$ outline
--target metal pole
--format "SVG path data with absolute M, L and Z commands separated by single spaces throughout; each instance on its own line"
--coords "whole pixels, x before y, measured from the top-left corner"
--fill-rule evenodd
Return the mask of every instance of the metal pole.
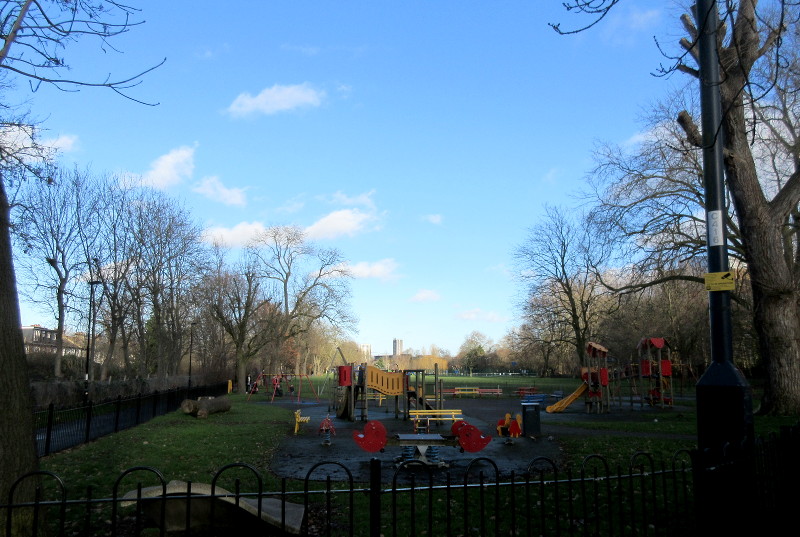
M 193 334 L 194 328 L 197 323 L 193 321 L 190 325 L 190 343 L 189 352 L 188 385 L 188 391 L 190 392 L 192 387 L 192 360 L 193 338 Z M 187 394 L 190 396 L 191 394 Z
M 90 280 L 88 283 L 90 287 L 90 296 L 88 317 L 87 338 L 86 358 L 85 367 L 84 394 L 83 402 L 85 406 L 89 399 L 89 383 L 90 361 L 92 359 L 93 343 L 94 308 L 94 286 L 101 283 L 101 281 L 95 280 Z
M 749 384 L 733 363 L 730 291 L 709 291 L 709 322 L 712 363 L 697 383 L 697 410 L 698 444 L 701 450 L 708 450 L 715 455 L 720 455 L 726 443 L 736 447 L 753 440 L 752 396 Z M 725 197 L 723 170 L 722 110 L 720 90 L 720 71 L 717 32 L 720 24 L 716 0 L 696 0 L 696 17 L 699 34 L 700 80 L 707 235 L 708 269 L 710 273 L 725 272 L 729 270 L 727 249 Z

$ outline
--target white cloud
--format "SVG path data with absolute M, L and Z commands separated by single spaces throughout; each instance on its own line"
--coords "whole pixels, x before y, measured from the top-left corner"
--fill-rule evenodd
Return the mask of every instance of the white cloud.
M 166 154 L 159 157 L 152 163 L 149 171 L 142 175 L 139 182 L 144 186 L 149 186 L 156 189 L 164 190 L 170 187 L 181 183 L 185 179 L 190 178 L 194 170 L 194 155 L 195 147 L 183 146 L 172 150 Z
M 558 179 L 559 170 L 555 168 L 550 168 L 545 174 L 542 178 L 542 182 L 548 184 L 556 184 Z
M 342 209 L 344 210 L 335 211 L 323 217 L 313 224 L 304 230 L 311 239 L 330 239 L 345 235 L 352 236 L 363 230 L 367 224 L 375 218 L 372 214 L 363 212 L 358 209 Z
M 296 85 L 282 86 L 277 84 L 263 90 L 256 96 L 246 93 L 242 93 L 236 97 L 228 109 L 229 114 L 238 117 L 242 117 L 260 114 L 270 115 L 302 107 L 319 107 L 325 97 L 325 92 L 313 89 L 308 83 Z
M 205 230 L 203 234 L 205 242 L 212 243 L 217 242 L 232 247 L 240 247 L 244 246 L 255 236 L 265 230 L 264 224 L 257 222 L 242 222 L 232 228 L 218 227 L 212 227 Z
M 395 280 L 399 277 L 396 272 L 398 265 L 394 259 L 390 258 L 386 258 L 375 262 L 361 262 L 354 264 L 350 264 L 348 268 L 353 277 L 361 279 L 377 279 L 385 281 Z
M 478 308 L 474 308 L 472 309 L 462 311 L 456 314 L 457 318 L 462 320 L 492 322 L 490 323 L 500 322 L 505 322 L 507 319 L 495 312 L 488 312 Z
M 362 206 L 372 209 L 375 209 L 375 204 L 372 198 L 375 193 L 375 189 L 355 196 L 349 196 L 339 191 L 338 191 L 331 196 L 331 202 L 339 205 Z
M 423 216 L 423 220 L 428 222 L 429 223 L 433 224 L 438 225 L 442 223 L 443 219 L 442 215 L 438 214 L 429 214 L 431 215 L 427 215 Z
M 73 151 L 77 148 L 78 140 L 77 135 L 61 135 L 55 138 L 46 139 L 42 141 L 43 145 L 51 148 L 58 152 L 69 152 Z
M 220 202 L 226 205 L 242 206 L 246 205 L 245 189 L 237 188 L 229 188 L 224 186 L 217 176 L 209 176 L 201 180 L 192 190 L 204 196 L 209 199 Z
M 427 289 L 421 289 L 410 298 L 410 302 L 430 302 L 439 301 L 441 298 L 440 294 L 436 291 Z

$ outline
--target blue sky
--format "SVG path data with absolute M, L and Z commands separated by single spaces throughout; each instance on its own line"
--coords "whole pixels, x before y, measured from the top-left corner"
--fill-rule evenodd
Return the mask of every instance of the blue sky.
M 565 12 L 560 1 L 428 2 L 239 1 L 233 2 L 140 1 L 144 23 L 114 43 L 120 53 L 87 41 L 65 51 L 75 76 L 124 77 L 167 60 L 129 93 L 156 106 L 143 106 L 108 91 L 85 89 L 74 94 L 43 87 L 30 97 L 31 114 L 42 121 L 46 137 L 63 148 L 62 158 L 101 173 L 132 173 L 184 203 L 208 232 L 240 244 L 262 226 L 293 224 L 302 226 L 319 245 L 338 248 L 354 269 L 352 308 L 360 323 L 353 340 L 372 345 L 373 354 L 391 353 L 393 337 L 403 339 L 406 349 L 427 350 L 432 344 L 456 353 L 467 335 L 476 330 L 497 342 L 519 322 L 516 304 L 522 289 L 513 276 L 513 252 L 542 214 L 544 205 L 572 205 L 571 193 L 582 186 L 595 142 L 625 143 L 637 136 L 642 109 L 669 90 L 669 81 L 651 75 L 663 61 L 652 38 L 666 38 L 670 48 L 679 36 L 676 12 L 659 2 L 624 1 L 598 27 L 574 36 L 558 36 L 546 23 L 576 26 L 584 21 Z M 23 324 L 53 322 L 22 303 Z

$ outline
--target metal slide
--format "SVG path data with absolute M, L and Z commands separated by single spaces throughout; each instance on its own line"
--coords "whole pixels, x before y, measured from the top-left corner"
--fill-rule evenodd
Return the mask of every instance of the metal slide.
M 574 401 L 584 394 L 588 388 L 588 384 L 584 382 L 571 394 L 563 399 L 547 407 L 546 408 L 546 412 L 551 413 L 561 412 L 571 405 Z

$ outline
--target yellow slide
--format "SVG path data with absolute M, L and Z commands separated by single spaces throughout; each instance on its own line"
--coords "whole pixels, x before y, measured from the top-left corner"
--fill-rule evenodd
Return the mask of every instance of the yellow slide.
M 588 389 L 588 384 L 584 382 L 571 394 L 563 399 L 545 408 L 547 413 L 553 413 L 560 412 L 564 410 L 568 407 Z

